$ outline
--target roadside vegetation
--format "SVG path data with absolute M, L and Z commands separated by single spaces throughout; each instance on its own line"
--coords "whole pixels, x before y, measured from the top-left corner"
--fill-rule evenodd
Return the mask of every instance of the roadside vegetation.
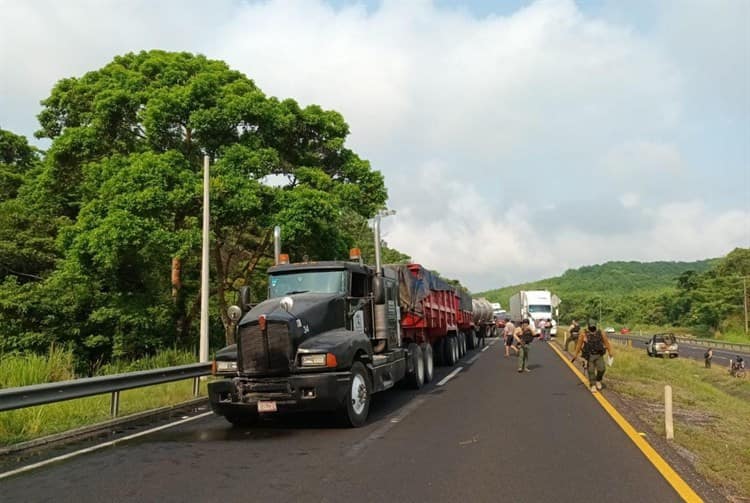
M 8 445 L 104 421 L 110 418 L 110 395 L 102 395 L 0 413 L 0 445 Z M 46 355 L 29 354 L 0 357 L 0 388 L 7 388 L 67 380 L 75 377 L 74 354 L 69 350 L 52 347 Z M 184 402 L 192 398 L 192 379 L 150 387 L 123 391 L 120 396 L 120 416 Z M 132 362 L 117 361 L 100 367 L 95 375 L 104 375 L 172 366 L 195 362 L 195 356 L 188 351 L 168 350 L 153 356 Z
M 664 437 L 664 386 L 668 384 L 673 388 L 675 437 L 673 442 L 677 448 L 709 482 L 723 488 L 731 495 L 750 497 L 750 447 L 750 379 L 730 377 L 727 367 L 714 365 L 711 369 L 704 368 L 703 362 L 685 358 L 670 359 L 646 358 L 644 350 L 628 347 L 619 343 L 615 347 L 615 364 L 607 371 L 608 390 L 616 393 L 630 404 L 637 415 L 652 428 L 654 434 Z

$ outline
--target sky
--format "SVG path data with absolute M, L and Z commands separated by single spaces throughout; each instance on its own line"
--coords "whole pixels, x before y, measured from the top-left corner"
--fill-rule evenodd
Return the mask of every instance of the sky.
M 196 52 L 225 62 L 249 76 L 267 94 L 340 111 L 352 129 L 347 145 L 384 174 L 394 215 L 383 220 L 385 241 L 420 263 L 477 291 L 559 275 L 567 269 L 614 260 L 694 260 L 724 255 L 736 247 L 750 247 L 750 2 L 743 0 L 646 0 L 430 1 L 283 0 L 253 1 L 0 0 L 0 127 L 32 137 L 40 104 L 57 80 L 98 69 L 118 54 L 155 48 Z

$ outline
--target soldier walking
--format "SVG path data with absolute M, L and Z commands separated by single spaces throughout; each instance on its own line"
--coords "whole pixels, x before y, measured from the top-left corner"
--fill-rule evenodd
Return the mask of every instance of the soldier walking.
M 588 329 L 581 334 L 578 339 L 572 361 L 574 361 L 580 353 L 587 362 L 587 368 L 591 393 L 602 389 L 602 381 L 606 366 L 604 358 L 605 352 L 612 358 L 612 352 L 610 343 L 605 333 L 597 328 L 596 323 L 591 319 L 588 324 Z
M 521 324 L 521 326 L 516 329 L 514 333 L 514 339 L 518 346 L 518 372 L 531 372 L 528 368 L 529 345 L 533 342 L 535 336 L 530 327 L 530 323 L 528 319 L 524 319 Z

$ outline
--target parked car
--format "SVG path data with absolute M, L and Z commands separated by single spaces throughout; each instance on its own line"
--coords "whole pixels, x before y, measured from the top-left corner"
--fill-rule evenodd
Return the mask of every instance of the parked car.
M 608 334 L 613 334 L 615 333 L 615 329 L 612 327 L 606 327 L 605 332 Z
M 630 329 L 626 327 L 622 327 L 620 330 L 620 334 L 625 335 L 629 334 L 631 331 Z
M 669 356 L 670 358 L 674 358 L 678 356 L 679 350 L 678 344 L 673 334 L 669 333 L 664 333 L 660 334 L 655 334 L 645 343 L 646 345 L 647 354 L 651 357 L 661 356 L 662 357 Z

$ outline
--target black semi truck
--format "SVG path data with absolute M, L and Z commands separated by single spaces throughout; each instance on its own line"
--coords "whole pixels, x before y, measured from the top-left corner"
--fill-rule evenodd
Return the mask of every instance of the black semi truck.
M 396 271 L 381 266 L 379 219 L 375 218 L 376 267 L 362 265 L 360 257 L 352 256 L 350 261 L 309 262 L 290 264 L 280 252 L 280 230 L 274 230 L 276 265 L 269 269 L 269 299 L 250 307 L 247 288 L 240 291 L 240 305 L 229 307 L 229 315 L 237 324 L 236 343 L 217 352 L 214 366 L 216 375 L 224 378 L 209 383 L 208 390 L 212 410 L 237 426 L 253 425 L 260 414 L 304 410 L 339 410 L 344 420 L 353 427 L 364 424 L 368 416 L 371 394 L 391 388 L 405 378 L 411 387 L 419 388 L 432 377 L 432 351 L 423 351 L 421 346 L 413 342 L 402 341 L 399 322 L 399 285 Z

